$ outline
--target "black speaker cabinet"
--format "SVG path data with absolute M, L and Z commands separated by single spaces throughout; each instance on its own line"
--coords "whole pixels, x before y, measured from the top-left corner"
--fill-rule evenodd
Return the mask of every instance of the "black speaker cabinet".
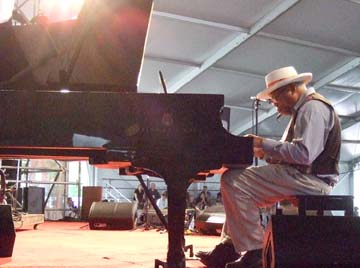
M 104 189 L 100 186 L 84 186 L 82 189 L 82 196 L 81 215 L 81 219 L 86 220 L 88 219 L 90 209 L 93 202 L 98 202 L 102 200 L 102 189 Z
M 12 217 L 12 214 L 10 205 L 0 205 L 0 257 L 11 257 L 13 252 L 13 249 L 16 235 Z
M 23 190 L 23 207 L 24 211 L 30 214 L 44 214 L 44 206 L 45 192 L 45 188 L 41 187 L 37 187 L 32 186 L 28 187 L 24 187 Z
M 214 205 L 216 206 L 211 206 L 207 208 L 203 211 L 197 214 L 195 220 L 195 226 L 198 231 L 204 234 L 220 234 L 222 229 L 222 227 L 225 221 L 225 214 L 223 205 Z
M 134 228 L 135 224 L 135 219 L 137 206 L 136 203 L 126 203 L 104 202 L 93 202 L 90 209 L 88 218 L 89 224 L 91 230 L 130 230 Z
M 360 267 L 360 252 L 359 248 L 360 236 L 360 217 L 342 216 L 295 216 L 273 215 L 267 228 L 263 246 L 263 268 L 304 268 L 309 267 L 314 268 L 323 267 L 335 267 L 339 268 L 352 267 Z
M 153 209 L 149 209 L 146 214 L 146 223 L 151 225 L 158 226 L 163 226 L 163 225 L 155 210 Z M 167 219 L 167 215 L 168 213 L 167 209 L 161 209 L 161 212 L 165 218 L 166 219 Z

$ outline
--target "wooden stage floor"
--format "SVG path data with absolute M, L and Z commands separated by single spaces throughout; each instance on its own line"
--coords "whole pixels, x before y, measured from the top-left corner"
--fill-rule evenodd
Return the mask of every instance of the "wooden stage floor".
M 46 222 L 39 225 L 36 230 L 30 229 L 17 230 L 15 243 L 12 257 L 4 258 L 0 258 L 0 267 L 44 267 L 91 268 L 95 267 L 114 268 L 149 268 L 154 267 L 154 259 L 165 260 L 167 251 L 167 233 L 160 232 L 155 229 L 147 230 L 140 228 L 130 231 L 112 231 L 90 230 L 87 222 Z M 208 250 L 213 248 L 219 241 L 219 236 L 208 236 L 193 234 L 185 236 L 186 244 L 192 244 L 194 248 L 194 253 L 200 250 Z M 205 267 L 197 260 L 189 257 L 189 253 L 186 253 L 187 259 L 186 266 L 190 268 L 198 268 Z

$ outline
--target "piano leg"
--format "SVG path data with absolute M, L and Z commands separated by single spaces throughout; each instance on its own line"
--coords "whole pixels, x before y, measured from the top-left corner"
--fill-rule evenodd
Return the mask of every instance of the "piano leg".
M 168 220 L 167 224 L 168 238 L 168 250 L 166 268 L 185 268 L 185 256 L 184 252 L 185 242 L 184 235 L 186 203 L 186 193 L 189 185 L 189 181 L 183 178 L 191 178 L 191 174 L 195 174 L 195 171 L 187 173 L 176 169 L 165 169 L 162 174 L 167 175 L 164 179 L 167 185 L 168 197 Z M 141 176 L 144 172 L 137 173 L 136 172 L 131 175 L 135 175 L 143 186 L 146 186 Z M 155 267 L 159 267 L 162 262 L 158 260 L 155 260 Z M 175 166 L 181 167 L 181 163 Z M 120 170 L 120 174 L 122 174 L 123 170 Z M 169 174 L 165 171 L 170 171 Z M 171 180 L 166 179 L 171 177 Z M 129 175 L 132 173 L 125 173 Z M 157 170 L 161 170 L 159 167 Z
M 185 244 L 184 233 L 184 227 L 186 204 L 186 193 L 188 186 L 188 184 L 184 177 L 175 178 L 173 177 L 172 183 L 167 183 L 168 189 L 168 245 L 167 262 L 168 268 L 185 268 L 185 256 L 183 248 Z

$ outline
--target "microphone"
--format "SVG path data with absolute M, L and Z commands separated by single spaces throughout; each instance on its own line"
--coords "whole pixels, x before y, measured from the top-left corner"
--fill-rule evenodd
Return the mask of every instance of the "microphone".
M 271 99 L 267 99 L 267 100 L 257 98 L 257 96 L 251 96 L 250 99 L 253 100 L 262 102 L 266 102 L 270 104 L 272 103 Z M 278 113 L 276 117 L 276 119 L 278 119 L 283 115 L 279 113 Z
M 270 104 L 271 104 L 271 100 L 269 99 L 260 99 L 256 97 L 258 96 L 251 96 L 250 99 L 253 100 L 262 102 L 266 102 Z

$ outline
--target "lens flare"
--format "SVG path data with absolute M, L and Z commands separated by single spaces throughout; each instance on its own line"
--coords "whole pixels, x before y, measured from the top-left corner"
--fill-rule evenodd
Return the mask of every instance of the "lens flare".
M 0 0 L 0 23 L 6 22 L 7 21 L 11 18 L 12 12 L 14 8 L 14 2 L 16 0 Z
M 42 14 L 48 17 L 50 22 L 59 21 L 72 19 L 76 19 L 83 5 L 85 0 L 47 0 L 41 2 L 40 9 Z

